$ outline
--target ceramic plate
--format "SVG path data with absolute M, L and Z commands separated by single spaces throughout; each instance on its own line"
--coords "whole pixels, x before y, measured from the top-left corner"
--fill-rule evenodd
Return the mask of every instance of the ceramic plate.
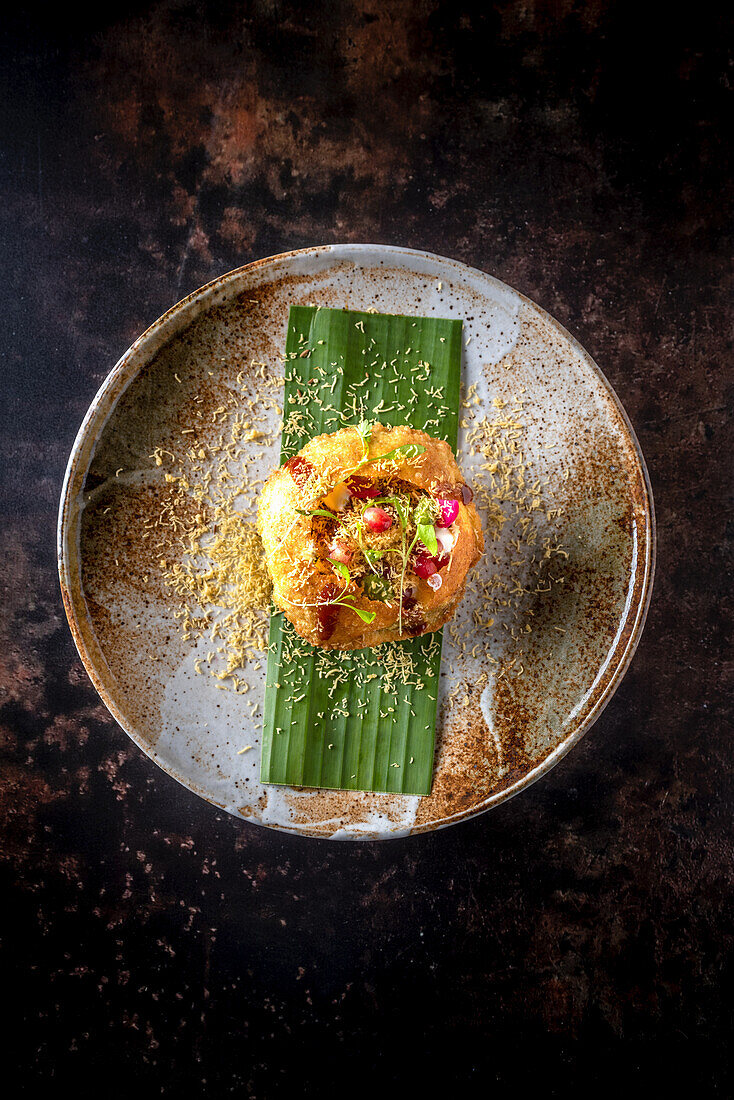
M 651 589 L 654 557 L 654 520 L 650 487 L 640 448 L 619 401 L 596 364 L 565 329 L 539 307 L 490 275 L 429 253 L 376 245 L 337 245 L 300 250 L 259 261 L 223 276 L 175 305 L 140 337 L 115 366 L 92 403 L 72 450 L 63 490 L 59 527 L 59 567 L 66 610 L 79 653 L 103 701 L 134 742 L 169 774 L 208 801 L 251 822 L 314 837 L 380 839 L 437 829 L 486 810 L 522 790 L 549 770 L 591 726 L 620 682 L 640 637 Z M 181 635 L 181 604 L 161 578 L 158 523 L 169 464 L 185 450 L 192 425 L 211 443 L 240 399 L 283 395 L 277 387 L 290 304 L 312 304 L 464 319 L 462 417 L 457 458 L 481 501 L 487 548 L 455 621 L 445 632 L 433 791 L 427 798 L 262 786 L 258 777 L 265 661 L 245 671 L 246 693 L 229 691 L 205 673 L 207 641 Z M 278 410 L 270 408 L 265 436 L 247 443 L 251 476 L 264 476 L 279 463 Z M 171 541 L 168 557 L 184 552 Z

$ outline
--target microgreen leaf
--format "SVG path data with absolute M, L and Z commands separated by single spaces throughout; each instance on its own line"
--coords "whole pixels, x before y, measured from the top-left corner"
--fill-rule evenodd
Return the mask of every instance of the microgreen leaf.
M 371 460 L 370 464 L 380 464 L 390 461 L 397 461 L 403 458 L 411 459 L 417 457 L 425 452 L 425 446 L 416 444 L 405 444 L 383 455 L 375 457 Z
M 327 510 L 321 509 L 317 509 L 309 511 L 298 509 L 296 509 L 298 514 L 304 516 L 323 516 L 335 520 L 339 523 L 338 517 L 333 513 Z
M 375 551 L 363 546 L 360 546 L 361 551 L 370 568 L 374 568 L 375 563 L 383 557 L 386 551 Z
M 356 607 L 352 603 L 342 602 L 341 605 L 348 608 L 354 612 L 361 620 L 367 624 L 370 624 L 376 616 L 376 612 L 368 612 Z
M 371 438 L 372 428 L 372 422 L 363 419 L 357 426 L 357 430 L 365 446 L 368 444 Z
M 348 584 L 350 581 L 350 574 L 348 568 L 343 563 L 337 562 L 332 562 L 333 568 L 342 579 Z
M 343 563 L 337 562 L 331 563 L 336 573 L 345 581 L 345 590 L 334 599 L 330 601 L 330 605 L 338 605 L 347 608 L 359 616 L 359 618 L 366 623 L 371 623 L 375 616 L 374 612 L 366 612 L 355 606 L 353 601 L 354 597 L 350 594 L 346 594 L 346 586 L 350 584 L 351 576 L 349 570 Z
M 435 529 L 432 524 L 417 524 L 417 535 L 420 540 L 426 547 L 432 556 L 437 556 L 438 552 L 438 546 Z
M 417 525 L 426 524 L 430 524 L 434 525 L 438 517 L 440 509 L 438 503 L 432 498 L 425 496 L 420 499 L 413 512 L 415 521 Z
M 369 447 L 372 431 L 372 423 L 364 419 L 359 422 L 356 429 L 359 435 L 362 447 L 362 455 L 360 461 L 357 465 L 351 472 L 352 474 L 368 462 Z

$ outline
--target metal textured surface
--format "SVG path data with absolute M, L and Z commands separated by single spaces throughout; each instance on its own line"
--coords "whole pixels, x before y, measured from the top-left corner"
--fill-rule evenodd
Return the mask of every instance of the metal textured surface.
M 61 586 L 78 649 L 105 702 L 133 739 L 171 775 L 219 806 L 258 824 L 338 839 L 380 839 L 443 826 L 497 804 L 537 779 L 577 741 L 609 699 L 635 650 L 649 600 L 654 556 L 652 501 L 642 458 L 624 413 L 590 357 L 549 317 L 509 288 L 478 271 L 426 254 L 382 246 L 340 245 L 315 248 L 255 263 L 202 289 L 164 315 L 124 355 L 93 402 L 72 453 L 63 494 L 59 535 Z M 490 459 L 482 450 L 482 422 L 512 424 L 506 476 L 498 491 L 515 499 L 478 507 L 489 544 L 445 641 L 438 695 L 436 775 L 428 798 L 277 788 L 259 783 L 260 734 L 265 677 L 264 663 L 253 659 L 241 672 L 248 694 L 237 694 L 197 668 L 214 642 L 184 642 L 176 615 L 185 609 L 161 583 L 158 560 L 184 561 L 178 526 L 156 535 L 173 456 L 206 445 L 203 479 L 214 474 L 222 458 L 217 445 L 228 418 L 242 414 L 234 395 L 257 399 L 262 387 L 261 369 L 274 378 L 282 369 L 288 307 L 308 303 L 417 315 L 454 314 L 464 319 L 463 408 L 457 456 L 479 502 Z M 253 440 L 244 456 L 250 476 L 261 479 L 279 463 L 280 441 L 277 429 L 269 442 Z M 202 508 L 188 492 L 183 508 Z M 261 423 L 273 428 L 274 411 L 268 410 Z M 501 527 L 492 527 L 493 512 L 502 514 Z M 245 759 L 237 750 L 252 745 Z
M 730 8 L 717 4 L 659 11 L 617 2 L 455 5 L 439 0 L 332 4 L 116 2 L 100 7 L 16 5 L 3 20 L 2 248 L 4 285 L 0 427 L 0 743 L 0 884 L 6 1078 L 21 1096 L 72 1088 L 79 1096 L 245 1096 L 253 1100 L 334 1095 L 357 1076 L 372 1093 L 521 1091 L 574 1099 L 630 1089 L 721 1098 L 731 1095 L 732 843 L 731 484 L 731 241 Z M 55 532 L 60 486 L 77 427 L 113 362 L 174 300 L 255 257 L 342 240 L 404 242 L 491 271 L 562 320 L 601 365 L 631 416 L 649 467 L 659 523 L 655 592 L 641 645 L 618 691 L 592 730 L 545 778 L 492 812 L 430 835 L 386 843 L 333 844 L 254 827 L 211 807 L 155 767 L 109 716 L 76 655 L 57 587 Z

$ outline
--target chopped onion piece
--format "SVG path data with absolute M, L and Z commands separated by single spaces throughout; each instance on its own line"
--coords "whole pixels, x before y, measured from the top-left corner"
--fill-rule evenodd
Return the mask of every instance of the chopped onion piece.
M 426 579 L 426 583 L 436 592 L 442 585 L 442 578 L 439 573 L 435 573 Z
M 457 541 L 458 537 L 457 533 L 444 527 L 437 527 L 435 531 L 437 542 L 443 553 L 450 553 Z
M 353 555 L 352 550 L 344 543 L 335 539 L 329 546 L 329 552 L 328 557 L 333 562 L 339 562 L 345 565 L 349 565 Z
M 457 500 L 438 498 L 438 502 L 440 509 L 439 519 L 442 526 L 447 527 L 454 523 L 458 515 L 459 505 Z
M 364 524 L 367 530 L 374 533 L 382 533 L 390 529 L 393 524 L 393 518 L 386 510 L 378 506 L 371 506 L 366 509 L 363 516 Z

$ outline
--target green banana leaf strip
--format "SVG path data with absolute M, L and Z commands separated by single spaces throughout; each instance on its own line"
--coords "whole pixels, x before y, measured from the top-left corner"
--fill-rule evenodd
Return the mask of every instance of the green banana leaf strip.
M 349 653 L 318 649 L 300 639 L 280 611 L 271 614 L 265 702 L 261 778 L 264 783 L 420 795 L 431 793 L 442 632 Z M 369 421 L 391 425 L 408 424 L 456 446 L 458 426 L 462 321 L 293 306 L 289 316 L 286 351 L 282 462 L 297 452 L 312 436 Z

